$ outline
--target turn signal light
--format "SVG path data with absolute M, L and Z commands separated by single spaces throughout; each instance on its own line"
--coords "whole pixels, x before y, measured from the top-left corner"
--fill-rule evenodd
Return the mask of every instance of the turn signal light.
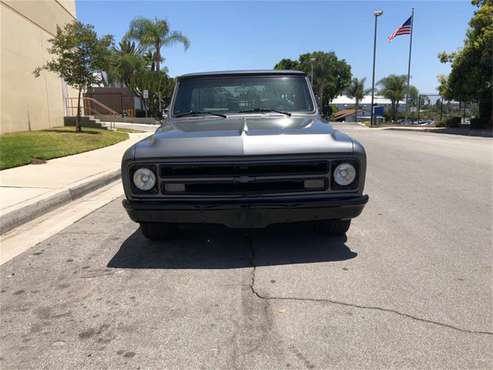
M 312 179 L 308 180 L 305 180 L 304 183 L 304 187 L 305 189 L 316 190 L 324 190 L 325 188 L 325 180 L 323 179 Z
M 179 183 L 167 183 L 164 185 L 165 191 L 166 192 L 184 192 L 186 188 L 185 189 L 185 184 Z

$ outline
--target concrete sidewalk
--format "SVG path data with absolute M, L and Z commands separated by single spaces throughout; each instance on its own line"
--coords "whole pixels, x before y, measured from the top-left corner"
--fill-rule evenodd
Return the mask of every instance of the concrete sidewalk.
M 46 212 L 70 201 L 84 194 L 119 178 L 121 158 L 125 150 L 133 144 L 149 135 L 150 131 L 145 133 L 130 133 L 128 140 L 103 148 L 83 153 L 50 160 L 46 164 L 28 165 L 0 171 L 0 234 Z
M 158 128 L 161 126 L 157 124 L 144 124 L 140 123 L 124 122 L 116 122 L 106 121 L 101 123 L 110 128 L 120 128 L 136 130 L 148 132 L 153 132 Z

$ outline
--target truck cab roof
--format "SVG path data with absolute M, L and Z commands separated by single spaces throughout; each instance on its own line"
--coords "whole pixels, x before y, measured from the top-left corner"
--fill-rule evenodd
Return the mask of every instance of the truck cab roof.
M 305 72 L 294 70 L 234 70 L 230 71 L 216 71 L 184 74 L 176 78 L 181 79 L 199 77 L 214 77 L 237 76 L 248 76 L 271 75 L 290 75 L 305 76 Z

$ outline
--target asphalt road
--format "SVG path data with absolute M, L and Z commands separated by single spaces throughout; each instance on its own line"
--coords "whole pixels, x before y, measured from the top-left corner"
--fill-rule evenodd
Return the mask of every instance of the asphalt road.
M 492 261 L 492 139 L 422 133 L 373 130 L 350 126 L 342 128 L 365 144 L 369 158 L 366 190 L 371 199 L 362 216 L 355 220 L 346 238 L 327 238 L 306 227 L 280 226 L 248 232 L 212 227 L 187 229 L 175 240 L 164 243 L 146 242 L 135 224 L 127 218 L 119 198 L 1 266 L 0 369 L 49 368 L 191 368 L 195 369 L 270 368 L 493 368 Z

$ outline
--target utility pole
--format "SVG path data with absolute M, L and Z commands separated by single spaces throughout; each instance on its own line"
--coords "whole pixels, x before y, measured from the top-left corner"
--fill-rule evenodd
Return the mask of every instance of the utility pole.
M 372 83 L 372 87 L 371 108 L 371 118 L 370 127 L 374 126 L 374 102 L 375 80 L 375 70 L 376 54 L 376 50 L 377 28 L 377 21 L 378 17 L 382 15 L 384 11 L 380 10 L 374 10 L 373 14 L 375 18 L 374 27 L 374 37 L 373 58 L 373 62 Z

